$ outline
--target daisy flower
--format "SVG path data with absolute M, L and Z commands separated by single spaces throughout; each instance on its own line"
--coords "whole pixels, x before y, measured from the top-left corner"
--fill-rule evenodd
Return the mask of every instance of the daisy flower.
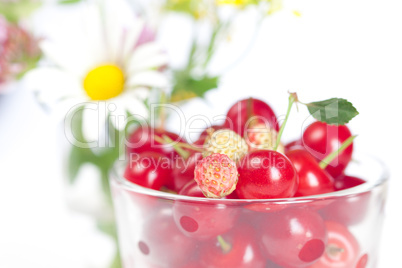
M 142 18 L 134 14 L 128 3 L 122 0 L 106 0 L 102 1 L 89 1 L 81 4 L 80 14 L 70 17 L 71 27 L 58 29 L 59 38 L 50 36 L 40 44 L 46 58 L 50 60 L 54 66 L 43 66 L 30 74 L 36 81 L 40 81 L 39 85 L 34 83 L 39 100 L 49 106 L 54 103 L 67 109 L 80 104 L 92 107 L 104 102 L 107 109 L 106 113 L 115 117 L 126 116 L 127 112 L 131 114 L 139 114 L 146 117 L 147 111 L 143 101 L 147 98 L 150 88 L 166 88 L 169 82 L 166 75 L 161 71 L 168 61 L 167 56 L 156 42 L 153 33 Z M 87 139 L 93 139 L 99 136 L 93 130 L 98 130 L 100 119 L 99 112 L 91 109 L 83 109 L 82 126 Z M 117 120 L 110 120 L 118 130 L 124 128 L 124 124 L 116 124 Z

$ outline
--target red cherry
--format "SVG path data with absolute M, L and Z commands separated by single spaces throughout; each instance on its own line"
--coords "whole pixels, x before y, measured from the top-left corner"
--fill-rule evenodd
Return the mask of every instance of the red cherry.
M 191 180 L 193 181 L 190 181 L 186 184 L 180 189 L 179 194 L 182 195 L 194 197 L 200 197 L 205 198 L 205 196 L 203 193 L 195 180 Z
M 270 213 L 280 211 L 288 207 L 288 204 L 281 204 L 270 202 L 266 202 L 262 203 L 255 203 L 247 205 L 244 207 L 246 208 L 253 211 Z
M 146 152 L 139 154 L 138 158 L 132 159 L 128 164 L 125 171 L 124 176 L 127 180 L 134 183 L 151 189 L 158 190 L 167 183 L 166 182 L 171 180 L 171 164 L 169 159 L 162 154 L 153 152 Z
M 203 265 L 202 267 L 209 268 L 265 268 L 265 259 L 260 251 L 255 230 L 250 225 L 242 224 L 233 229 L 227 233 L 221 235 L 220 240 L 216 238 L 204 243 L 200 249 L 200 260 Z
M 266 268 L 283 268 L 283 266 L 279 266 L 279 265 L 275 263 L 270 260 L 267 260 L 267 264 Z
M 145 223 L 143 232 L 141 238 L 137 243 L 138 257 L 147 260 L 155 265 L 160 265 L 163 267 L 180 267 L 183 263 L 187 263 L 195 259 L 196 244 L 194 240 L 187 237 L 180 232 L 176 226 L 170 213 L 162 210 L 161 212 L 152 217 Z
M 348 189 L 362 184 L 366 182 L 362 179 L 352 176 L 347 176 L 349 175 L 342 174 L 342 175 L 336 178 L 334 182 L 335 190 L 338 191 Z
M 320 212 L 326 220 L 339 222 L 345 225 L 353 225 L 358 223 L 362 221 L 366 215 L 370 199 L 370 192 L 363 192 L 365 193 L 353 194 L 355 195 L 337 197 L 331 204 L 324 208 L 320 210 Z
M 236 191 L 233 191 L 233 192 L 225 197 L 225 199 L 239 199 L 238 195 L 237 195 Z
M 200 138 L 191 145 L 196 146 L 194 147 L 198 148 L 202 149 L 205 143 L 206 137 L 208 136 L 200 136 Z
M 295 208 L 290 208 L 277 213 L 273 216 L 267 216 L 266 220 L 260 222 L 260 228 L 259 233 L 261 237 L 262 248 L 268 259 L 284 267 L 290 268 L 303 267 L 310 265 L 319 259 L 325 251 L 325 247 L 327 243 L 327 234 L 324 222 L 318 213 L 307 209 Z
M 369 192 L 363 193 L 351 196 L 340 197 L 334 200 L 332 204 L 320 211 L 327 220 L 331 220 L 336 221 L 342 223 L 346 225 L 352 225 L 361 222 L 367 213 L 370 196 Z M 359 178 L 342 174 L 342 175 L 336 178 L 334 183 L 336 191 L 345 190 L 365 183 L 365 181 Z M 347 206 L 347 210 L 343 209 Z
M 332 152 L 337 151 L 343 142 L 353 135 L 352 134 L 346 125 L 331 125 L 317 121 L 307 127 L 303 134 L 303 144 L 307 151 L 320 161 L 322 160 Z M 342 174 L 352 157 L 353 147 L 353 143 L 337 156 L 326 168 L 329 174 L 336 177 Z
M 180 268 L 203 268 L 203 266 L 201 266 L 198 260 L 197 261 L 193 261 L 189 263 L 184 265 L 185 266 L 180 266 Z
M 195 180 L 191 180 L 180 189 L 179 194 L 194 197 L 200 197 L 205 198 L 205 196 L 203 193 Z M 231 194 L 220 199 L 239 199 L 235 193 L 233 191 Z
M 172 176 L 173 178 L 173 185 L 172 190 L 179 192 L 183 186 L 194 179 L 194 173 L 195 167 L 197 164 L 202 158 L 202 153 L 198 152 L 193 152 L 186 161 L 182 158 L 177 158 L 177 160 L 173 166 Z
M 239 167 L 238 165 L 239 178 L 236 188 L 236 192 L 241 199 L 256 199 L 279 198 L 292 197 L 297 189 L 298 181 L 297 172 L 289 159 L 284 155 L 276 151 L 264 150 L 259 150 L 247 154 L 240 162 Z
M 279 132 L 279 126 L 276 115 L 270 106 L 264 102 L 260 100 L 251 98 L 236 102 L 229 110 L 227 114 L 227 118 L 225 123 L 225 127 L 231 129 L 243 137 L 246 128 L 250 125 L 251 121 L 247 121 L 251 119 L 253 124 L 256 123 L 269 123 L 270 127 Z M 255 117 L 253 121 L 253 117 Z
M 359 260 L 356 266 L 356 268 L 365 268 L 367 266 L 368 260 L 368 255 L 366 254 L 364 254 Z
M 286 144 L 285 147 L 285 153 L 286 153 L 294 149 L 303 148 L 303 144 L 301 140 L 302 139 L 297 139 L 299 140 L 295 140 Z
M 185 200 L 176 201 L 173 208 L 173 217 L 178 227 L 186 236 L 201 240 L 207 240 L 213 238 L 230 230 L 234 225 L 239 215 L 239 211 L 238 207 L 230 206 L 220 201 L 214 200 L 209 201 L 206 199 L 198 201 L 183 201 Z M 186 185 L 178 194 L 183 195 L 197 197 L 205 197 L 202 193 L 195 181 Z
M 178 155 L 172 146 L 168 144 L 162 144 L 154 139 L 154 135 L 161 137 L 165 135 L 174 141 L 179 142 L 184 142 L 177 134 L 169 132 L 165 130 L 155 128 L 147 127 L 139 127 L 131 134 L 128 141 L 130 143 L 127 145 L 129 154 L 137 153 L 138 154 L 144 152 L 155 152 L 163 154 L 168 157 L 173 158 Z
M 295 196 L 305 196 L 321 194 L 335 191 L 334 190 L 334 181 L 332 177 L 324 170 L 320 167 L 316 160 L 306 151 L 301 149 L 300 149 L 295 149 L 290 151 L 286 154 L 293 164 L 297 172 L 299 179 L 299 184 Z
M 330 221 L 326 221 L 325 224 L 327 229 L 328 235 L 328 242 L 325 253 L 323 255 L 318 261 L 308 268 L 339 268 L 354 267 L 358 260 L 357 260 L 359 252 L 359 245 L 357 240 L 349 230 L 344 226 L 338 223 Z

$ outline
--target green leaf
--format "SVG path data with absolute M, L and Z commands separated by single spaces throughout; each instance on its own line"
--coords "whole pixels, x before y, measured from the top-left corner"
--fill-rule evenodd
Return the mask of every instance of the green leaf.
M 74 183 L 77 178 L 77 176 L 82 165 L 86 163 L 91 163 L 97 165 L 97 157 L 93 151 L 89 148 L 81 148 L 75 144 L 71 144 L 71 147 L 68 162 L 68 177 L 70 183 Z M 86 143 L 83 133 L 83 126 L 82 128 L 83 120 L 83 106 L 78 107 L 74 113 L 75 116 L 72 118 L 71 125 L 71 132 L 78 142 Z
M 117 235 L 116 222 L 113 220 L 115 219 L 112 219 L 108 221 L 97 221 L 96 225 L 98 229 L 99 230 L 104 233 L 113 238 L 117 241 Z
M 307 107 L 310 113 L 314 118 L 318 120 L 329 124 L 342 125 L 346 124 L 354 117 L 359 114 L 355 107 L 349 102 L 345 99 L 339 98 L 332 98 L 327 100 L 316 102 L 306 104 Z
M 204 76 L 203 78 L 199 80 L 191 78 L 188 82 L 189 82 L 188 85 L 192 92 L 193 92 L 199 97 L 204 97 L 205 93 L 209 91 L 210 90 L 217 88 L 218 84 L 218 81 L 219 77 L 215 76 L 216 77 Z
M 189 77 L 179 77 L 174 88 L 172 92 L 171 98 L 171 102 L 177 102 L 191 99 L 197 97 L 203 98 L 205 94 L 209 91 L 218 87 L 219 77 L 217 76 L 210 76 L 206 75 L 199 79 L 188 76 Z
M 68 175 L 69 181 L 72 185 L 73 184 L 77 178 L 77 176 L 82 165 L 86 163 L 91 163 L 95 164 L 96 162 L 96 156 L 92 151 L 91 149 L 85 148 L 81 148 L 74 145 L 72 145 L 69 157 L 68 166 Z
M 118 242 L 117 229 L 117 228 L 115 220 L 114 218 L 113 220 L 105 222 L 106 221 L 98 221 L 97 223 L 97 227 L 100 231 L 113 238 L 116 248 L 115 256 L 114 257 L 112 261 L 108 267 L 111 268 L 121 268 L 122 266 L 120 259 L 120 254 Z
M 41 6 L 41 1 L 21 0 L 13 2 L 9 1 L 0 1 L 0 14 L 6 18 L 9 22 L 16 23 L 22 18 L 24 18 L 28 16 L 36 9 Z
M 191 16 L 195 19 L 196 19 L 200 18 L 203 14 L 203 6 L 200 0 L 179 0 L 181 1 L 173 0 L 167 0 L 166 3 L 164 7 L 167 11 L 171 11 L 176 12 L 185 13 Z
M 82 1 L 80 0 L 59 0 L 59 4 L 72 4 L 77 3 Z

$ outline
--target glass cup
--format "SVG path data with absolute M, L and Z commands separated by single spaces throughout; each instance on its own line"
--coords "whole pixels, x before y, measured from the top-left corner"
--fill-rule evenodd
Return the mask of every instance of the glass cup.
M 374 158 L 364 155 L 357 155 L 358 161 L 349 164 L 346 173 L 368 181 L 358 186 L 344 190 L 315 196 L 280 199 L 211 199 L 185 196 L 148 189 L 134 184 L 123 178 L 124 163 L 117 163 L 111 174 L 110 180 L 117 221 L 120 252 L 124 268 L 168 267 L 181 268 L 207 267 L 294 268 L 329 268 L 333 267 L 358 268 L 377 268 L 379 243 L 384 215 L 384 207 L 387 194 L 388 174 L 382 163 Z

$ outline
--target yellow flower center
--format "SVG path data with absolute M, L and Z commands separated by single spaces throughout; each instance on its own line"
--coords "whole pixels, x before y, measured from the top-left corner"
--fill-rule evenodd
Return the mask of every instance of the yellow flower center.
M 121 94 L 124 88 L 124 76 L 123 72 L 119 67 L 115 65 L 110 64 L 108 65 L 102 65 L 95 68 L 88 72 L 83 82 L 83 86 L 88 96 L 93 100 L 105 100 L 113 98 Z

